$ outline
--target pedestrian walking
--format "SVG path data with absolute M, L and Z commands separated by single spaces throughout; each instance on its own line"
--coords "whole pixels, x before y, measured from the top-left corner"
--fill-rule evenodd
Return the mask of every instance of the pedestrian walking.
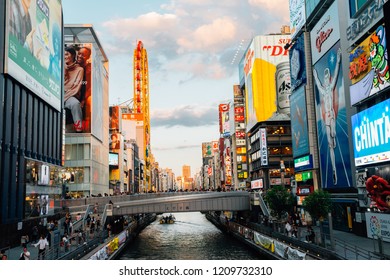
M 36 244 L 33 244 L 34 247 L 38 247 L 38 259 L 44 260 L 45 258 L 46 245 L 47 246 L 49 246 L 49 244 L 47 240 L 44 236 L 43 234 L 42 234 L 39 240 Z
M 24 246 L 23 248 L 23 252 L 20 255 L 19 260 L 30 260 L 30 255 L 31 255 L 26 246 Z

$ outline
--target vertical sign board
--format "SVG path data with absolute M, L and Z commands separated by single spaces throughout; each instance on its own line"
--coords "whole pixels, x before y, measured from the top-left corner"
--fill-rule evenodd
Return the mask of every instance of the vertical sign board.
M 294 44 L 290 49 L 289 54 L 290 64 L 291 86 L 291 91 L 293 92 L 298 89 L 302 85 L 306 85 L 307 80 L 306 73 L 306 67 L 305 45 L 303 33 L 301 36 L 297 37 Z
M 294 39 L 297 33 L 301 30 L 304 25 L 306 21 L 305 10 L 305 0 L 291 0 L 289 1 L 290 13 L 290 30 L 292 39 Z
M 267 140 L 266 129 L 264 128 L 260 128 L 260 144 L 261 162 L 261 166 L 267 166 L 268 164 L 268 157 L 267 144 Z
M 91 122 L 92 100 L 92 71 L 96 69 L 92 65 L 94 54 L 92 44 L 88 43 L 82 44 L 65 44 L 65 50 L 64 59 L 65 63 L 64 78 L 64 106 L 66 110 L 66 133 L 72 133 L 76 132 L 80 133 L 91 133 Z
M 346 111 L 345 96 L 341 63 L 342 57 L 339 39 L 340 39 L 339 28 L 339 18 L 336 1 L 330 6 L 328 10 L 318 22 L 311 32 L 312 51 L 313 63 L 315 63 L 313 69 L 313 75 L 315 87 L 315 100 L 317 120 L 318 145 L 320 156 L 321 178 L 321 184 L 322 188 L 344 188 L 353 186 L 352 180 L 350 156 L 349 150 L 344 147 L 349 147 Z
M 341 67 L 341 61 L 340 44 L 337 43 L 318 61 L 314 67 L 315 92 L 317 123 L 318 143 L 320 155 L 321 177 L 322 188 L 329 188 L 352 187 L 351 165 L 349 149 L 345 148 L 349 146 L 347 120 L 346 114 L 345 97 Z
M 293 154 L 294 158 L 302 156 L 309 153 L 309 139 L 307 117 L 306 103 L 305 92 L 305 88 L 306 87 L 302 86 L 290 96 L 291 115 L 291 119 L 294 120 L 291 124 L 292 142 Z
M 32 1 L 6 0 L 5 49 L 4 72 L 10 75 L 58 111 L 62 110 L 62 81 L 61 72 L 63 67 L 62 62 L 62 12 L 61 1 L 46 1 L 42 0 Z

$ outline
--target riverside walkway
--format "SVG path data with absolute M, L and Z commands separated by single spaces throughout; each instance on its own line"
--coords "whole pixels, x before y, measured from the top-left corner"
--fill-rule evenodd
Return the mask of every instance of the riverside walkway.
M 334 249 L 331 249 L 329 244 L 325 249 L 335 252 L 341 259 L 352 260 L 369 260 L 390 259 L 390 242 L 382 242 L 380 243 L 376 240 L 356 235 L 355 234 L 336 230 L 333 230 L 333 234 L 335 242 Z M 20 255 L 23 250 L 22 246 L 12 248 L 8 248 L 5 253 L 7 254 L 9 260 L 18 260 Z M 29 243 L 27 247 L 31 254 L 31 260 L 38 260 L 38 249 Z M 79 250 L 80 252 L 87 251 L 87 246 L 93 246 L 95 245 L 80 244 L 82 245 L 74 244 L 70 247 L 70 251 Z M 299 236 L 296 240 L 304 243 L 304 237 L 306 233 L 304 226 L 299 229 Z M 58 250 L 59 254 L 57 259 L 67 259 L 63 258 L 65 254 L 64 250 L 61 246 Z M 317 236 L 320 236 L 319 229 L 318 227 L 313 227 Z M 305 246 L 311 246 L 317 248 L 320 246 L 313 244 L 305 243 Z M 100 244 L 105 240 L 101 240 L 97 243 Z M 382 255 L 378 254 L 382 251 Z M 294 241 L 294 238 L 289 241 Z

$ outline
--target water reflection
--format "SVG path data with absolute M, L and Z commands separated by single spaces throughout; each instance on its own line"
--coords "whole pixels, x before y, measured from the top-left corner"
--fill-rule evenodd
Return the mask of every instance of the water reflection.
M 127 260 L 131 259 L 136 260 L 225 260 L 229 259 L 246 260 L 260 259 L 261 257 L 253 251 L 235 239 L 223 233 L 207 220 L 204 215 L 198 212 L 191 213 L 173 213 L 177 221 L 173 224 L 160 224 L 159 221 L 160 216 L 158 216 L 156 221 L 154 222 L 141 232 L 133 243 L 128 246 L 118 259 L 121 260 Z

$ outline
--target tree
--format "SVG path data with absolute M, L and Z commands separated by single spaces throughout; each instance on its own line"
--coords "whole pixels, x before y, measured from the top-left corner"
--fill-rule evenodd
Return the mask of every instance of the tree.
M 268 204 L 269 208 L 271 209 L 272 215 L 276 215 L 277 218 L 280 219 L 284 213 L 288 212 L 293 209 L 292 208 L 294 204 L 294 200 L 292 195 L 285 187 L 281 186 L 274 186 L 274 187 L 267 191 L 265 195 L 265 200 Z
M 309 212 L 312 217 L 317 220 L 323 220 L 323 219 L 327 218 L 328 214 L 331 210 L 331 200 L 330 195 L 329 193 L 322 190 L 317 190 L 307 196 L 303 202 L 303 205 L 306 211 Z

